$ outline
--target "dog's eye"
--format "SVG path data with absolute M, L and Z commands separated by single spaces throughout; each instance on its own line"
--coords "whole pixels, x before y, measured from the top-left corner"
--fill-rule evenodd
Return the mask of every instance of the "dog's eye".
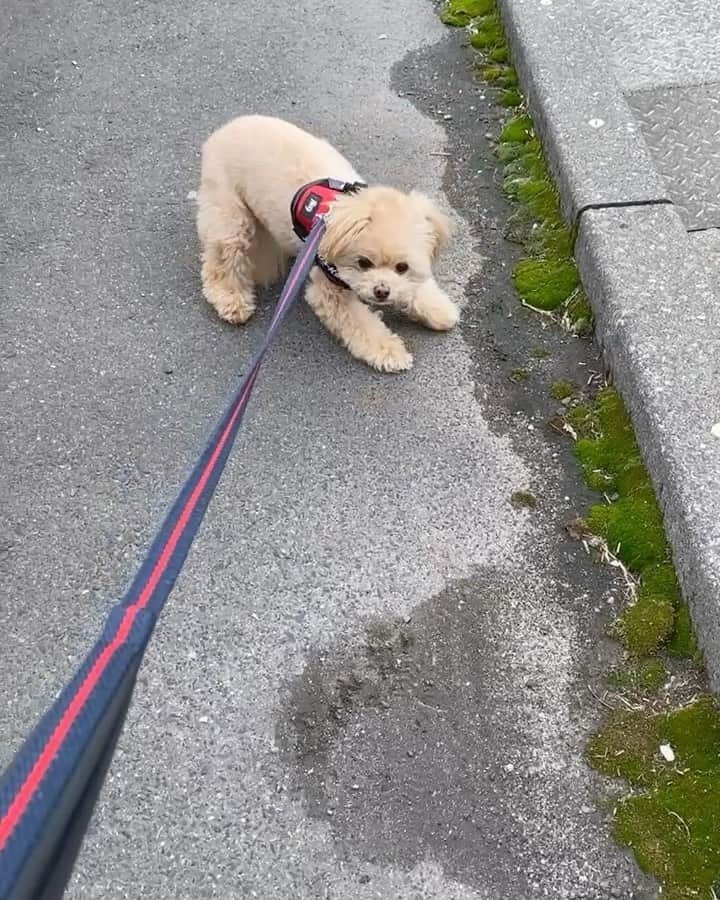
M 367 270 L 373 268 L 373 264 L 370 260 L 365 257 L 358 257 L 357 264 L 360 269 Z
M 401 263 L 396 264 L 395 269 L 397 273 L 402 274 L 406 273 L 409 267 L 407 263 L 403 262 L 399 262 Z

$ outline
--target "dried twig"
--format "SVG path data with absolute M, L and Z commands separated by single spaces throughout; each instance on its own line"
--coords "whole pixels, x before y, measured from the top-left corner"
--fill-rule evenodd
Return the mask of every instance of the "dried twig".
M 683 818 L 677 813 L 671 810 L 667 810 L 669 814 L 679 821 L 685 831 L 688 838 L 692 837 L 691 835 L 689 827 Z
M 552 321 L 556 321 L 556 314 L 552 311 L 544 310 L 536 307 L 524 300 L 521 301 L 522 306 L 540 315 L 548 318 L 552 320 Z
M 591 685 L 588 685 L 588 689 L 591 694 L 597 701 L 610 710 L 614 710 L 615 708 L 612 704 L 607 701 L 602 697 L 601 698 Z

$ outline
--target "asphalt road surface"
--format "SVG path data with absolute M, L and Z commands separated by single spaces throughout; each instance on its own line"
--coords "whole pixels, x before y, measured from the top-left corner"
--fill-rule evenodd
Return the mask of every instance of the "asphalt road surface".
M 282 3 L 5 0 L 0 14 L 1 370 L 0 493 L 0 764 L 4 766 L 96 637 L 267 321 L 272 298 L 245 330 L 221 324 L 200 297 L 193 215 L 200 145 L 213 128 L 241 112 L 280 114 L 333 140 L 368 178 L 425 190 L 455 210 L 459 234 L 439 276 L 465 308 L 463 328 L 444 336 L 400 324 L 417 357 L 408 376 L 380 376 L 350 359 L 304 307 L 290 320 L 267 362 L 238 445 L 148 654 L 123 738 L 70 889 L 69 898 L 285 898 L 482 900 L 651 897 L 630 860 L 614 847 L 594 800 L 600 788 L 582 762 L 583 741 L 597 714 L 586 689 L 610 652 L 599 637 L 617 587 L 563 536 L 562 524 L 586 503 L 564 443 L 543 433 L 542 422 L 553 410 L 545 389 L 511 384 L 506 375 L 540 342 L 551 349 L 542 377 L 584 375 L 596 365 L 591 349 L 520 314 L 507 282 L 512 249 L 500 239 L 504 215 L 485 134 L 496 114 L 468 72 L 464 49 L 423 0 Z M 535 512 L 514 509 L 509 495 L 528 486 L 541 498 Z

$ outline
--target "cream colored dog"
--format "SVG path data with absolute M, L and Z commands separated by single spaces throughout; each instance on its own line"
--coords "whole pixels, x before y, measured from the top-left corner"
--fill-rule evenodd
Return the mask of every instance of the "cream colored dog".
M 255 285 L 266 285 L 280 278 L 301 244 L 291 224 L 290 205 L 297 190 L 309 182 L 329 177 L 351 183 L 361 180 L 351 164 L 329 144 L 280 119 L 248 115 L 233 120 L 212 134 L 203 146 L 197 224 L 202 250 L 202 284 L 205 297 L 223 319 L 232 323 L 246 323 L 255 309 Z M 458 309 L 436 283 L 430 266 L 449 237 L 449 222 L 430 200 L 415 191 L 408 194 L 386 186 L 372 186 L 351 194 L 340 194 L 331 205 L 318 255 L 334 266 L 347 289 L 334 284 L 319 267 L 313 267 L 306 291 L 306 300 L 327 328 L 357 358 L 382 371 L 395 372 L 409 369 L 413 358 L 401 340 L 382 322 L 381 308 L 393 308 L 435 330 L 448 330 L 458 322 Z

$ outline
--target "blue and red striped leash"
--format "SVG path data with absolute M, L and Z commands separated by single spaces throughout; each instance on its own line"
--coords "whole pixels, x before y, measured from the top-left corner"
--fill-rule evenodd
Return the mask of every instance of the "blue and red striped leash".
M 240 384 L 165 519 L 127 593 L 109 615 L 101 636 L 65 689 L 28 738 L 0 780 L 0 900 L 55 900 L 63 895 L 125 719 L 137 673 L 159 615 L 178 576 L 225 465 L 240 426 L 264 356 L 312 268 L 325 225 L 323 217 L 318 217 L 291 269 L 263 341 Z

